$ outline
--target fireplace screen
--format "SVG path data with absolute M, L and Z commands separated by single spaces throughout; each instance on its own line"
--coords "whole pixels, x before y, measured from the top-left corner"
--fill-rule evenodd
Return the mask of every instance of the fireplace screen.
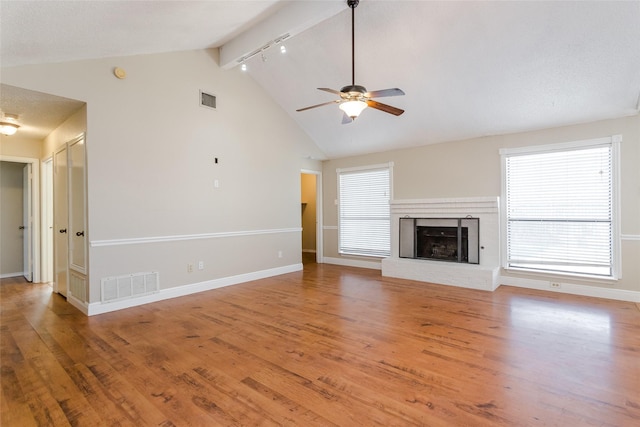
M 479 218 L 400 218 L 400 258 L 426 259 L 442 261 L 477 264 L 479 263 Z

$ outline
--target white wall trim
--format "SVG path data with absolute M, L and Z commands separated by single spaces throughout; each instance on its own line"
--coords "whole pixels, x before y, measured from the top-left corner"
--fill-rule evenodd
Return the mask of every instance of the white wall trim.
M 89 316 L 97 315 L 169 299 L 180 297 L 224 287 L 261 279 L 302 270 L 302 263 L 290 265 L 232 276 L 179 286 L 166 289 L 161 289 L 159 292 L 134 298 L 104 303 L 100 302 L 90 303 L 85 314 Z M 77 307 L 82 311 L 82 309 L 75 304 L 73 305 Z
M 394 165 L 394 162 L 389 162 L 387 163 L 361 166 L 342 168 L 337 168 L 336 171 L 338 174 L 346 172 L 366 171 L 373 170 L 388 169 L 392 169 Z
M 640 241 L 640 235 L 622 234 L 621 233 L 620 238 L 621 240 L 638 241 Z
M 640 303 L 640 292 L 626 290 L 606 288 L 605 287 L 581 285 L 572 283 L 558 282 L 554 281 L 554 283 L 560 283 L 560 289 L 550 288 L 549 281 L 535 279 L 521 278 L 506 276 L 500 276 L 500 284 L 510 286 L 533 289 L 561 293 L 577 295 L 610 299 L 624 301 Z
M 195 240 L 220 238 L 244 236 L 249 236 L 288 233 L 302 232 L 302 227 L 295 227 L 293 228 L 257 230 L 253 230 L 226 232 L 193 234 L 187 235 L 157 236 L 153 237 L 132 238 L 126 239 L 94 240 L 90 242 L 90 247 L 118 246 L 125 245 L 153 243 Z
M 353 267 L 372 269 L 377 270 L 381 270 L 381 262 L 368 261 L 348 258 L 322 257 L 322 263 Z
M 72 295 L 71 295 L 67 298 L 67 302 L 71 304 L 71 305 L 75 307 L 88 317 L 89 314 L 89 305 L 86 303 L 76 298 Z
M 516 155 L 521 154 L 544 153 L 559 151 L 563 151 L 587 147 L 604 146 L 609 144 L 622 142 L 622 135 L 613 135 L 606 137 L 584 140 L 573 141 L 561 143 L 520 147 L 510 148 L 502 148 L 498 151 L 500 155 Z
M 499 206 L 499 197 L 467 197 L 465 198 L 445 198 L 423 199 L 399 199 L 390 201 L 391 210 L 391 214 L 406 215 L 431 215 L 446 214 L 446 216 L 457 215 L 467 215 L 471 210 L 474 214 L 481 213 L 497 213 Z
M 16 277 L 24 276 L 24 272 L 13 272 L 15 273 L 10 273 L 0 274 L 0 279 Z

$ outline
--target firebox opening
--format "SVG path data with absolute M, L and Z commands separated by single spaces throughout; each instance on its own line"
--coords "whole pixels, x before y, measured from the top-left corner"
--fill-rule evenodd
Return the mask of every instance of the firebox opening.
M 424 259 L 440 261 L 479 264 L 479 218 L 400 218 L 400 251 L 399 256 L 403 258 Z
M 460 231 L 459 237 L 457 227 L 431 227 L 417 226 L 416 231 L 417 242 L 416 251 L 417 249 L 416 258 L 429 259 L 436 259 L 445 261 L 464 262 L 468 262 L 468 227 L 463 227 Z

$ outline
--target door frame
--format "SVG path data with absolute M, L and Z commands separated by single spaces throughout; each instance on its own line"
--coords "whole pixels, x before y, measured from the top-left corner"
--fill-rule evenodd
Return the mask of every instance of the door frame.
M 301 169 L 300 174 L 316 175 L 316 263 L 323 263 L 323 218 L 322 214 L 323 210 L 322 203 L 322 172 L 314 170 Z
M 33 227 L 31 236 L 31 240 L 33 251 L 33 274 L 32 278 L 34 283 L 40 282 L 41 272 L 41 247 L 40 243 L 41 239 L 40 200 L 40 159 L 36 158 L 13 156 L 0 155 L 0 161 L 4 161 L 25 164 L 31 164 L 32 176 L 32 195 L 31 199 L 33 214 Z
M 50 284 L 54 281 L 53 246 L 53 155 L 43 160 L 42 159 L 41 190 L 42 197 L 41 222 L 41 243 L 42 247 L 41 270 L 41 281 Z
M 29 163 L 25 163 L 22 167 L 23 175 L 23 186 L 22 190 L 23 196 L 23 219 L 22 223 L 23 235 L 23 275 L 28 282 L 33 282 L 34 258 L 34 247 L 33 249 L 34 236 L 33 221 L 34 223 L 33 208 L 33 198 L 32 194 L 33 184 L 33 164 Z

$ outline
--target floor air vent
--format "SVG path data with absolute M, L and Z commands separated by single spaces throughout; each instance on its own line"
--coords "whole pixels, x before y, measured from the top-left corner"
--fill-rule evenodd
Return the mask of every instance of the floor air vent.
M 201 106 L 207 107 L 212 109 L 216 109 L 216 96 L 211 94 L 206 93 L 202 91 L 200 91 L 200 102 Z
M 159 276 L 158 272 L 146 272 L 114 277 L 103 278 L 101 281 L 101 302 L 110 302 L 124 299 L 133 298 L 154 293 L 159 291 Z

